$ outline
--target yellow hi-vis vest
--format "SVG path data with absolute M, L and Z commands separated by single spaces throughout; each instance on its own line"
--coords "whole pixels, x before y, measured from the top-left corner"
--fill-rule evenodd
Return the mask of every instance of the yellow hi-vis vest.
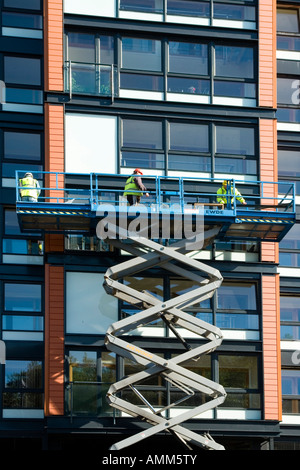
M 217 202 L 220 203 L 226 204 L 227 202 L 227 198 L 229 194 L 226 189 L 222 186 L 222 187 L 218 189 L 217 194 L 219 195 L 217 198 Z M 243 197 L 241 195 L 239 191 L 235 188 L 235 194 L 234 194 L 238 200 L 242 203 L 246 202 L 245 201 Z M 232 196 L 233 194 L 233 187 L 230 188 L 231 194 Z M 231 204 L 233 204 L 234 200 L 234 198 L 231 199 Z
M 40 193 L 40 189 L 34 189 L 35 187 L 37 188 L 37 182 L 31 177 L 26 177 L 22 179 L 20 179 L 20 186 L 23 186 L 20 190 L 21 197 L 29 196 L 37 199 Z
M 127 180 L 125 184 L 124 192 L 123 194 L 124 196 L 131 195 L 141 196 L 142 194 L 139 190 L 139 189 L 135 182 L 134 181 L 135 177 L 134 176 L 130 176 Z M 137 192 L 138 191 L 140 192 Z

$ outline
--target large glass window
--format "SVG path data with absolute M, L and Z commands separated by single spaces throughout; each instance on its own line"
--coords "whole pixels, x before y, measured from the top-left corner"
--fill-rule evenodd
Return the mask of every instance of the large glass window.
M 280 309 L 281 331 L 281 340 L 300 340 L 300 308 L 299 297 L 290 295 L 282 295 L 280 298 Z
M 6 312 L 10 311 L 31 312 L 41 312 L 42 306 L 42 299 L 41 284 L 14 283 L 5 283 L 4 288 L 4 308 Z
M 106 394 L 110 385 L 116 381 L 116 358 L 114 353 L 102 352 L 99 357 L 97 351 L 75 350 L 70 350 L 68 358 L 68 381 L 66 385 L 65 399 L 66 401 L 66 411 L 68 415 L 75 416 L 106 416 L 115 413 L 106 400 Z
M 161 42 L 158 40 L 147 39 L 137 38 L 122 38 L 122 68 L 125 69 L 137 70 L 150 71 L 157 71 L 157 72 L 162 70 L 161 50 Z
M 282 384 L 283 406 L 283 414 L 300 414 L 300 369 L 295 370 L 291 369 L 282 369 Z
M 7 360 L 5 367 L 5 388 L 3 394 L 3 408 L 10 410 L 17 409 L 42 410 L 43 406 L 42 381 L 42 364 L 40 361 L 18 360 Z
M 35 58 L 21 57 L 15 57 L 5 56 L 4 59 L 4 79 L 7 84 L 37 85 L 36 86 L 41 85 L 41 64 L 40 59 Z
M 279 244 L 279 260 L 281 266 L 296 267 L 300 267 L 300 224 L 295 224 Z
M 227 395 L 225 402 L 221 405 L 222 407 L 254 409 L 259 409 L 261 405 L 259 389 L 258 359 L 256 356 L 238 355 L 223 355 L 219 354 L 219 383 L 222 384 L 226 391 Z

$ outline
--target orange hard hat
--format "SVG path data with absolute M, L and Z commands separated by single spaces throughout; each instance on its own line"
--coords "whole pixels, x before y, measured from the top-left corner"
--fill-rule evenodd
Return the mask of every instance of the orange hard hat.
M 137 169 L 134 170 L 134 173 L 138 173 L 142 175 L 143 175 L 142 171 L 141 170 L 137 168 Z

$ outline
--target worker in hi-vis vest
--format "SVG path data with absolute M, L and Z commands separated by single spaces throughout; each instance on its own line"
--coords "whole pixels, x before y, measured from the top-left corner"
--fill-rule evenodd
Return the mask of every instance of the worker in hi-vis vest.
M 227 189 L 227 185 L 228 181 L 224 180 L 222 184 L 222 187 L 218 189 L 217 194 L 217 201 L 218 203 L 227 204 L 227 199 L 229 195 L 229 194 L 236 197 L 236 199 L 244 205 L 246 205 L 246 202 L 239 191 L 235 188 L 234 193 L 233 191 L 233 187 L 232 183 L 230 186 L 230 190 Z M 234 197 L 232 197 L 231 200 L 231 204 L 234 204 Z
M 41 191 L 40 192 L 40 187 L 39 182 L 35 179 L 33 177 L 32 173 L 28 172 L 27 172 L 22 179 L 19 180 L 19 182 L 20 190 L 19 188 L 21 199 L 22 201 L 37 202 L 39 196 Z
M 123 195 L 127 197 L 127 200 L 130 206 L 140 203 L 141 197 L 144 194 L 140 191 L 147 191 L 147 190 L 142 181 L 141 177 L 137 175 L 143 175 L 143 174 L 140 169 L 135 169 L 132 175 L 126 181 Z M 147 192 L 145 194 L 146 197 L 149 197 L 149 193 Z

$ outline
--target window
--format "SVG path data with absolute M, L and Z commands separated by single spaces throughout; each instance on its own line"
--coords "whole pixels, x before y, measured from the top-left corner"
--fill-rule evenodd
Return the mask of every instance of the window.
M 2 255 L 2 259 L 3 263 L 18 264 L 43 264 L 43 241 L 40 233 L 27 234 L 26 236 L 21 232 L 16 213 L 14 210 L 4 209 L 4 231 Z
M 284 369 L 282 371 L 282 384 L 283 406 L 283 414 L 300 414 L 300 370 Z
M 120 10 L 137 11 L 147 13 L 162 13 L 163 9 L 163 0 L 120 0 Z
M 115 63 L 120 63 L 120 76 L 119 91 L 117 87 L 117 80 L 113 80 L 116 92 L 121 98 L 134 98 L 190 102 L 212 104 L 224 104 L 224 98 L 231 98 L 225 102 L 229 105 L 235 104 L 239 106 L 245 104 L 252 106 L 256 106 L 256 93 L 257 65 L 255 48 L 248 46 L 220 45 L 215 43 L 179 41 L 141 37 L 121 37 L 120 56 Z M 66 66 L 65 85 L 66 89 L 78 93 L 99 94 L 99 79 L 102 83 L 101 75 L 107 64 L 113 64 L 113 49 L 118 42 L 107 36 L 100 36 L 74 32 L 68 32 L 67 37 Z M 182 2 L 185 6 L 197 2 Z M 119 48 L 115 49 L 115 55 L 119 54 Z
M 97 335 L 106 333 L 108 327 L 118 319 L 118 300 L 111 296 L 107 295 L 102 286 L 104 275 L 99 273 L 77 272 L 66 272 L 66 334 L 92 334 Z M 83 310 L 85 313 L 84 318 L 82 314 Z
M 121 166 L 126 167 L 137 167 L 159 169 L 163 169 L 165 165 L 164 163 L 163 142 L 162 125 L 161 121 L 155 121 L 127 119 L 123 119 L 122 124 L 122 139 L 121 162 Z
M 280 298 L 280 309 L 281 331 L 281 340 L 300 340 L 300 314 L 299 297 L 295 296 L 287 295 L 282 295 Z
M 20 132 L 12 131 L 4 131 L 4 159 L 24 160 L 27 162 L 28 160 L 41 161 L 41 134 L 37 133 Z
M 23 412 L 22 416 L 32 417 L 30 418 L 38 417 L 38 418 L 42 417 L 43 405 L 42 380 L 42 362 L 34 360 L 7 360 L 5 367 L 5 388 L 3 394 L 3 417 L 17 417 L 16 411 L 22 410 Z M 24 410 L 26 410 L 28 414 L 24 415 Z
M 300 195 L 300 171 L 298 171 L 300 158 L 300 148 L 297 147 L 293 148 L 280 145 L 278 149 L 278 176 L 281 181 L 283 186 L 286 179 L 287 183 L 286 187 L 288 187 L 288 182 L 293 182 L 295 185 L 295 189 L 296 195 Z
M 4 308 L 5 312 L 11 311 L 12 312 L 18 311 L 21 312 L 41 312 L 42 306 L 42 299 L 41 284 L 11 283 L 4 283 Z
M 112 96 L 115 77 L 115 71 L 113 67 L 114 61 L 114 38 L 110 36 L 73 32 L 67 33 L 67 42 L 68 46 L 67 51 L 65 71 L 65 81 L 67 85 L 67 89 L 73 93 L 82 93 Z
M 25 10 L 40 10 L 41 8 L 41 0 L 26 0 L 26 2 L 23 1 L 25 0 L 4 0 L 4 5 L 5 7 L 14 8 L 19 8 Z
M 277 12 L 277 31 L 280 32 L 300 33 L 299 24 L 299 10 L 297 9 L 278 9 Z
M 43 113 L 43 93 L 41 89 L 42 85 L 41 68 L 41 60 L 38 58 L 5 56 L 4 60 L 5 99 L 2 107 L 4 111 L 13 111 L 26 112 Z
M 68 358 L 68 376 L 69 380 L 66 387 L 65 397 L 66 401 L 66 414 L 73 416 L 108 416 L 115 413 L 106 400 L 106 394 L 111 384 L 116 381 L 116 359 L 115 354 L 107 352 L 97 353 L 96 351 L 74 350 L 70 350 Z
M 38 39 L 43 39 L 43 18 L 41 12 L 42 5 L 41 4 L 41 0 L 30 0 L 25 2 L 21 0 L 4 0 L 3 4 L 2 19 L 2 35 L 5 36 L 20 37 Z
M 225 402 L 220 406 L 226 408 L 260 409 L 261 405 L 261 398 L 259 390 L 258 362 L 258 358 L 254 356 L 241 355 L 223 355 L 219 354 L 219 383 L 225 388 L 227 395 Z
M 296 267 L 300 267 L 300 244 L 299 240 L 300 234 L 300 224 L 295 224 L 279 244 L 279 261 L 281 266 Z

